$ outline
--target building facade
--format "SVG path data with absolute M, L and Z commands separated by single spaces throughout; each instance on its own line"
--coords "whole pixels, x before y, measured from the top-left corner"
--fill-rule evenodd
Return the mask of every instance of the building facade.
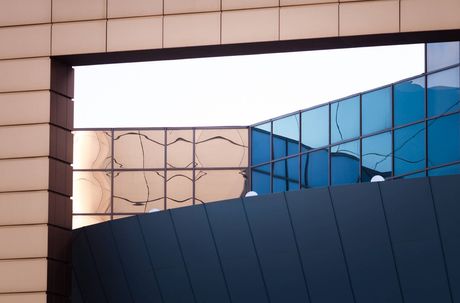
M 72 209 L 71 201 L 72 185 L 73 74 L 72 65 L 91 64 L 272 52 L 400 43 L 445 41 L 458 40 L 460 25 L 458 0 L 387 0 L 369 1 L 271 0 L 249 1 L 203 0 L 138 0 L 129 2 L 116 0 L 75 1 L 55 0 L 1 0 L 0 5 L 0 114 L 0 137 L 5 143 L 0 150 L 0 238 L 3 245 L 0 251 L 0 302 L 67 302 L 70 294 L 70 244 Z

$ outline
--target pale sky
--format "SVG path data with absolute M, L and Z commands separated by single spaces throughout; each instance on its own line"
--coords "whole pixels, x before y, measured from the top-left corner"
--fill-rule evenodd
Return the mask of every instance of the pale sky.
M 264 120 L 398 81 L 424 72 L 424 44 L 388 46 L 288 53 L 147 62 L 76 67 L 75 96 L 75 127 L 153 127 L 249 125 Z

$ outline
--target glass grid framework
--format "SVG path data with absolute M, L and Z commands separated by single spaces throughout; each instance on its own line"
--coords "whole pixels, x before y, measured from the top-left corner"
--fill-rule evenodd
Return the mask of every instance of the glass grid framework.
M 74 204 L 73 211 L 74 219 L 95 219 L 80 225 L 99 222 L 147 212 L 191 205 L 244 196 L 248 188 L 247 176 L 248 162 L 248 127 L 206 127 L 202 128 L 158 128 L 124 129 L 113 128 L 107 129 L 78 129 L 74 131 Z
M 250 127 L 251 141 L 259 144 L 251 146 L 250 161 L 251 189 L 261 194 L 272 192 L 296 190 L 304 188 L 362 182 L 368 182 L 374 175 L 380 175 L 387 179 L 420 177 L 445 173 L 460 173 L 460 96 L 460 66 L 457 59 L 457 64 L 445 67 L 386 86 L 259 123 Z M 339 104 L 356 101 L 357 115 L 346 122 L 357 126 L 344 125 L 344 133 L 353 134 L 356 127 L 355 135 L 338 138 L 334 117 Z M 302 119 L 313 116 L 316 111 L 321 116 L 326 117 L 327 126 L 312 125 Z M 296 120 L 295 127 L 280 134 L 275 127 L 294 116 Z M 371 114 L 365 114 L 366 98 L 381 108 L 370 109 Z M 411 156 L 418 155 L 416 160 L 406 159 L 404 153 Z M 314 180 L 307 181 L 311 175 L 317 176 Z M 307 140 L 305 132 L 312 132 Z M 405 85 L 407 90 L 400 93 Z M 438 111 L 428 110 L 435 107 Z M 380 95 L 375 98 L 371 99 L 373 95 Z

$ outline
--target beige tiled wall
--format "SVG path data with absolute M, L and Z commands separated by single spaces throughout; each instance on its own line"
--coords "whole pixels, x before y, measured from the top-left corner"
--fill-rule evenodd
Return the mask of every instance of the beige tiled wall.
M 0 137 L 1 141 L 0 156 L 0 238 L 11 238 L 23 233 L 42 239 L 47 235 L 46 241 L 16 242 L 9 248 L 0 247 L 0 302 L 45 302 L 47 289 L 54 291 L 57 286 L 47 284 L 48 275 L 59 273 L 59 279 L 67 279 L 60 260 L 51 262 L 46 259 L 56 247 L 65 248 L 67 244 L 53 227 L 66 232 L 71 226 L 71 179 L 72 143 L 70 131 L 73 126 L 73 74 L 71 68 L 51 58 L 50 56 L 112 52 L 122 51 L 283 40 L 436 30 L 460 29 L 460 0 L 201 0 L 0 0 Z M 48 247 L 48 252 L 44 252 L 44 242 Z

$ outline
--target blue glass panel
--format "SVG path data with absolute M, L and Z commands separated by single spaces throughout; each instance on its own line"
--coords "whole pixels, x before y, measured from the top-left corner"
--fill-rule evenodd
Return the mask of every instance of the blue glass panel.
M 430 170 L 428 171 L 428 175 L 431 176 L 442 176 L 449 175 L 460 174 L 460 164 L 455 164 L 457 165 L 453 165 L 439 168 Z
M 460 113 L 428 121 L 428 166 L 435 166 L 457 161 L 460 161 Z
M 428 75 L 428 115 L 429 117 L 455 111 L 460 109 L 460 68 L 459 67 Z
M 415 79 L 394 85 L 394 122 L 395 126 L 402 125 L 417 121 L 423 119 L 425 116 L 425 77 L 420 77 Z
M 395 130 L 394 137 L 394 171 L 396 176 L 425 168 L 425 127 L 424 122 L 411 126 Z
M 279 161 L 274 163 L 273 168 L 273 192 L 281 192 L 295 190 L 299 190 L 299 157 L 295 157 L 284 160 Z
M 299 119 L 299 114 L 295 114 L 284 118 L 282 118 L 273 122 L 273 137 L 274 135 L 273 149 L 274 159 L 293 154 L 298 153 L 298 146 L 300 130 Z
M 331 185 L 346 184 L 355 183 L 359 182 L 359 172 L 360 150 L 360 145 L 359 140 L 354 141 L 338 145 L 331 147 Z
M 368 93 L 362 95 L 362 134 L 365 135 L 388 128 L 392 127 L 392 108 L 391 91 L 391 87 L 387 87 L 382 89 Z
M 424 171 L 422 172 L 421 172 L 413 174 L 407 175 L 401 178 L 404 179 L 412 179 L 417 178 L 424 177 L 426 176 L 426 172 Z
M 460 61 L 460 42 L 443 42 L 439 43 L 431 43 L 427 44 L 427 70 L 428 72 L 459 63 Z
M 391 176 L 392 166 L 392 141 L 391 132 L 387 132 L 382 134 L 362 139 L 362 182 L 366 182 L 370 181 L 373 176 L 378 175 L 386 178 Z
M 251 155 L 251 159 L 252 165 L 256 165 L 262 163 L 270 161 L 270 132 L 271 124 L 267 123 L 262 125 L 256 126 L 252 128 L 252 132 Z
M 302 181 L 301 186 L 304 188 L 308 188 L 319 187 L 328 185 L 328 152 L 327 148 L 322 150 L 319 150 L 302 155 L 302 162 L 301 166 L 302 172 Z
M 306 111 L 302 113 L 302 152 L 311 148 L 316 148 L 330 144 L 329 143 L 329 106 L 327 105 L 312 110 Z
M 331 143 L 335 143 L 341 141 L 351 139 L 359 136 L 360 128 L 360 114 L 359 95 L 342 101 L 331 104 Z
M 265 194 L 270 193 L 270 165 L 263 165 L 265 166 L 261 166 L 253 168 L 252 169 L 252 177 L 251 181 L 252 183 L 252 190 L 256 192 L 260 195 L 261 194 Z

